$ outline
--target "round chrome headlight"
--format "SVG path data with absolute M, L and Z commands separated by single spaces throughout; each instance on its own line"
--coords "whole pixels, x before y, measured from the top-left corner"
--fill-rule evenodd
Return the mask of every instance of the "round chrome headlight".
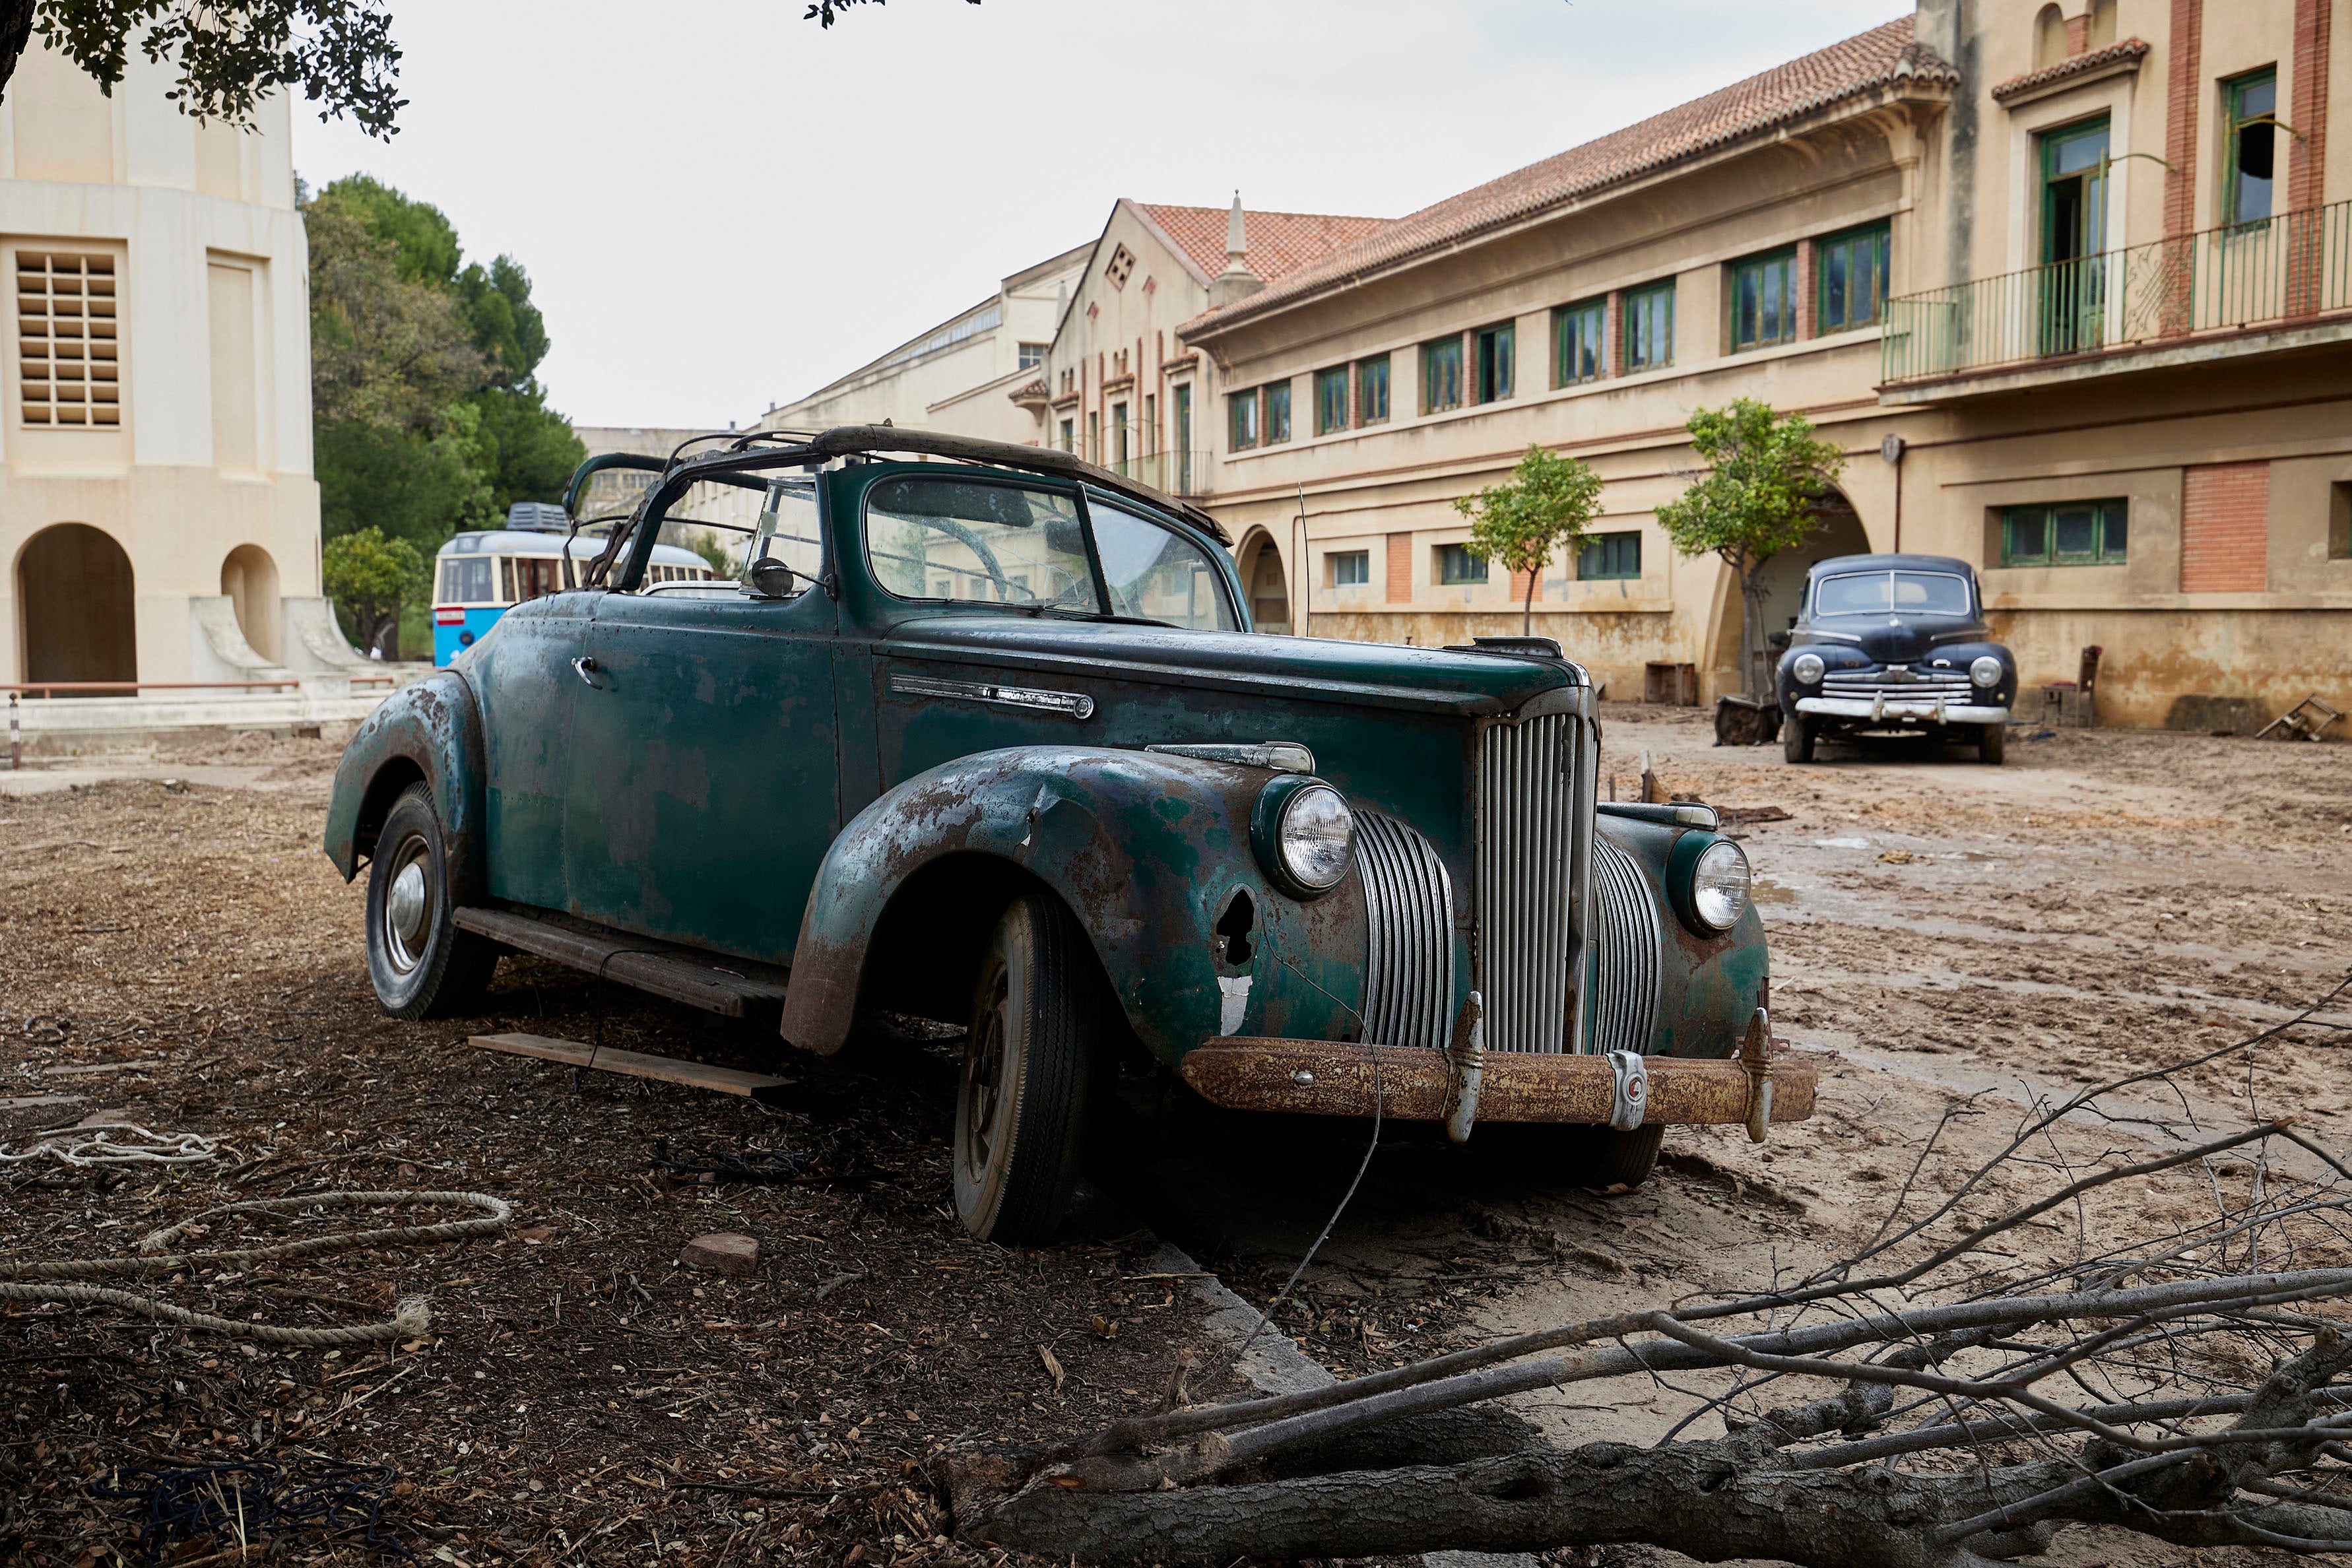
M 2001 661 L 1994 656 L 1985 655 L 1973 659 L 1969 668 L 1970 679 L 1976 687 L 1990 689 L 1998 686 L 2003 678 L 2004 670 Z
M 1294 792 L 1283 806 L 1277 836 L 1278 852 L 1285 870 L 1302 887 L 1318 891 L 1336 886 L 1345 876 L 1352 861 L 1353 820 L 1351 812 L 1337 790 L 1318 783 Z
M 1717 932 L 1727 931 L 1737 922 L 1749 903 L 1751 873 L 1744 853 L 1732 840 L 1721 839 L 1712 844 L 1699 857 L 1694 868 L 1688 904 L 1698 922 Z
M 1810 686 L 1818 683 L 1822 678 L 1825 668 L 1823 660 L 1816 654 L 1806 652 L 1799 655 L 1791 663 L 1790 672 L 1797 684 Z

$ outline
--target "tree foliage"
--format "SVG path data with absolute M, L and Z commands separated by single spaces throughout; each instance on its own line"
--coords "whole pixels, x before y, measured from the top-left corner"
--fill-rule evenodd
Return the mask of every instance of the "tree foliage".
M 194 119 L 248 125 L 261 100 L 274 90 L 299 90 L 330 117 L 350 117 L 371 135 L 389 140 L 404 100 L 396 96 L 400 48 L 392 41 L 389 14 L 372 0 L 0 0 L 0 89 L 12 75 L 37 18 L 40 38 L 92 77 L 108 95 L 124 78 L 133 37 L 144 58 L 178 72 L 168 96 Z
M 1528 574 L 1527 600 L 1523 607 L 1523 635 L 1531 626 L 1531 606 L 1544 570 L 1555 558 L 1567 556 L 1579 546 L 1599 509 L 1602 480 L 1588 464 L 1531 445 L 1507 483 L 1485 487 L 1474 496 L 1456 498 L 1454 510 L 1473 521 L 1467 552 L 1482 559 L 1500 561 L 1510 573 Z
M 1656 509 L 1655 518 L 1678 552 L 1685 555 L 1716 554 L 1738 573 L 1743 602 L 1743 690 L 1752 690 L 1763 594 L 1758 570 L 1772 556 L 1802 543 L 1819 530 L 1819 505 L 1843 468 L 1843 457 L 1834 444 L 1815 439 L 1811 424 L 1799 414 L 1780 416 L 1762 401 L 1742 398 L 1719 410 L 1696 409 L 1686 422 L 1694 451 L 1710 468 L 1678 498 Z
M 817 20 L 823 28 L 830 28 L 836 19 L 843 17 L 856 5 L 868 4 L 878 5 L 885 4 L 885 0 L 811 0 L 803 16 L 803 20 Z M 979 5 L 982 0 L 966 0 L 969 5 Z
M 324 547 L 322 565 L 326 591 L 351 616 L 362 639 L 371 649 L 398 658 L 398 622 L 403 606 L 429 591 L 429 558 L 404 538 L 387 538 L 379 528 L 370 526 L 329 541 Z

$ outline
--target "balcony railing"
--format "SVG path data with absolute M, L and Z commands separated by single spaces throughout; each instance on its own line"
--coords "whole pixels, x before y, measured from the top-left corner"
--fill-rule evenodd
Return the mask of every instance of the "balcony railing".
M 1124 478 L 1135 479 L 1172 496 L 1195 498 L 1211 492 L 1212 471 L 1211 453 L 1171 450 L 1105 461 L 1103 466 Z
M 1900 384 L 2133 346 L 2164 346 L 2221 332 L 2288 324 L 2352 308 L 2352 200 L 2021 270 L 1890 300 L 1882 346 L 1883 383 Z

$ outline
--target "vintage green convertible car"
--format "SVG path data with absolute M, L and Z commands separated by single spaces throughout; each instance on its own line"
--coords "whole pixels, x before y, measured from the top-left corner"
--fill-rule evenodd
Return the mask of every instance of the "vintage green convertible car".
M 1743 854 L 1704 805 L 1599 804 L 1594 688 L 1547 638 L 1487 639 L 1449 650 L 1254 635 L 1223 531 L 1209 515 L 1064 453 L 877 426 L 760 435 L 669 460 L 591 458 L 658 470 L 577 584 L 519 605 L 449 668 L 399 691 L 358 730 L 337 773 L 324 847 L 347 879 L 367 866 L 367 962 L 382 1005 L 403 1018 L 469 1010 L 502 952 L 530 952 L 727 1016 L 772 1018 L 793 1048 L 835 1053 L 866 1008 L 966 1026 L 953 1179 L 963 1222 L 984 1238 L 1038 1239 L 1058 1224 L 1091 1121 L 1126 1072 L 1169 1072 L 1224 1107 L 1441 1123 L 1459 1140 L 1477 1122 L 1520 1122 L 1565 1179 L 1630 1186 L 1648 1173 L 1667 1122 L 1766 1125 L 1811 1114 L 1813 1071 L 1774 1050 L 1766 1016 L 1768 962 Z M 749 533 L 741 583 L 648 582 L 654 543 L 687 515 Z

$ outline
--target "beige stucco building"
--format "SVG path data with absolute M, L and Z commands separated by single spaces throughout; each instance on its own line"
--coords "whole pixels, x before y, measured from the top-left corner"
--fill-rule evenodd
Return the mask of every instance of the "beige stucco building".
M 236 682 L 349 668 L 356 662 L 320 597 L 320 501 L 312 476 L 306 247 L 294 196 L 289 101 L 267 100 L 251 132 L 191 121 L 167 99 L 170 70 L 131 54 L 125 80 L 110 99 L 65 59 L 37 46 L 26 53 L 0 106 L 0 269 L 15 285 L 17 329 L 0 342 L 0 682 Z
M 2325 159 L 2347 108 L 2337 0 L 1934 1 L 1867 33 L 1365 233 L 1185 321 L 1170 360 L 1202 355 L 1193 418 L 1211 473 L 1192 487 L 1232 528 L 1247 579 L 1286 584 L 1290 623 L 1315 635 L 1436 642 L 1518 629 L 1518 588 L 1466 556 L 1453 499 L 1500 479 L 1531 442 L 1582 457 L 1608 480 L 1594 545 L 1545 574 L 1534 620 L 1621 694 L 1638 694 L 1650 662 L 1695 664 L 1710 692 L 1738 686 L 1738 597 L 1719 563 L 1676 557 L 1650 515 L 1695 468 L 1682 426 L 1690 411 L 1747 395 L 1805 413 L 1848 457 L 1816 544 L 1780 562 L 1768 625 L 1782 625 L 1810 558 L 1896 546 L 1970 560 L 2030 684 L 2074 679 L 2084 646 L 2105 649 L 2098 706 L 2107 722 L 2164 723 L 2183 697 L 2222 697 L 2273 713 L 2311 692 L 2352 710 L 2352 172 Z

